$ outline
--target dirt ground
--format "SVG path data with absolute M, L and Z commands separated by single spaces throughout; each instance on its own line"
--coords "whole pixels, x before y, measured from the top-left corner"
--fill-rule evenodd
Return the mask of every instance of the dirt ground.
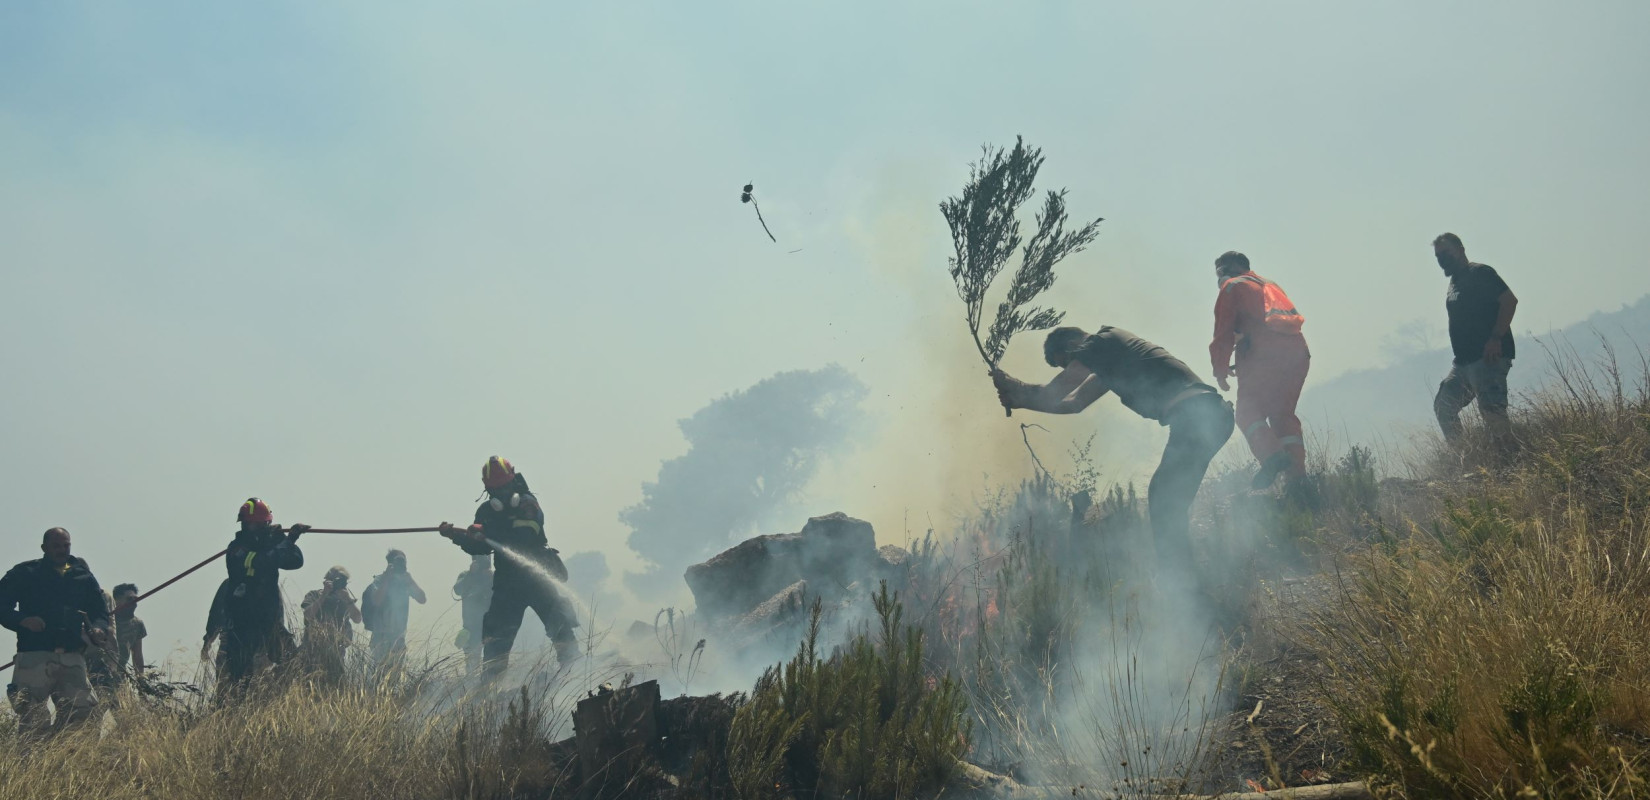
M 1342 773 L 1340 766 L 1346 755 L 1345 743 L 1332 712 L 1314 699 L 1325 672 L 1312 655 L 1286 643 L 1272 641 L 1264 654 L 1247 667 L 1236 701 L 1237 708 L 1216 722 L 1211 738 L 1213 744 L 1205 774 L 1214 788 L 1224 791 L 1253 791 L 1355 780 L 1358 776 Z M 1269 584 L 1271 599 L 1263 611 L 1272 618 L 1257 620 L 1257 628 L 1278 622 L 1278 615 L 1297 613 L 1312 604 L 1324 602 L 1331 591 L 1329 576 L 1313 576 Z

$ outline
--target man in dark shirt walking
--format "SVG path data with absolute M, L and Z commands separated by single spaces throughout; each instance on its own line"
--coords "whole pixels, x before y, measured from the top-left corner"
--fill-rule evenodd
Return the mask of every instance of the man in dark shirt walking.
M 89 683 L 86 655 L 88 638 L 100 647 L 111 643 L 109 615 L 103 592 L 83 559 L 72 556 L 70 535 L 64 528 L 53 528 L 44 533 L 42 544 L 43 558 L 18 564 L 0 579 L 0 624 L 18 634 L 13 681 L 7 690 L 20 720 L 21 731 L 34 736 L 51 730 L 51 713 L 46 704 L 49 699 L 56 708 L 58 728 L 90 719 L 98 701 Z
M 1234 430 L 1234 409 L 1210 386 L 1202 382 L 1190 368 L 1160 347 L 1118 327 L 1104 326 L 1092 335 L 1076 327 L 1059 327 L 1049 333 L 1044 343 L 1045 361 L 1062 372 L 1046 385 L 1025 384 L 998 370 L 991 375 L 1004 406 L 1060 414 L 1078 413 L 1108 392 L 1114 392 L 1129 410 L 1170 428 L 1169 441 L 1148 488 L 1148 507 L 1160 569 L 1189 571 L 1193 565 L 1189 534 L 1191 505 L 1209 465 Z
M 1435 396 L 1434 408 L 1443 436 L 1451 443 L 1459 443 L 1463 430 L 1458 413 L 1475 399 L 1488 431 L 1499 447 L 1510 443 L 1510 422 L 1507 415 L 1508 398 L 1507 377 L 1516 352 L 1511 326 L 1518 300 L 1493 267 L 1468 261 L 1461 238 L 1452 233 L 1443 233 L 1433 241 L 1437 262 L 1449 278 L 1446 306 L 1454 364 Z

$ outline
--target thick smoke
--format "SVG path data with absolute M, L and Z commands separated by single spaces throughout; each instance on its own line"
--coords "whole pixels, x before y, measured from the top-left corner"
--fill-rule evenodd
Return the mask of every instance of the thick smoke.
M 680 592 L 685 568 L 752 534 L 795 501 L 825 459 L 847 451 L 865 418 L 860 406 L 867 388 L 848 370 L 833 364 L 820 369 L 781 372 L 746 389 L 718 398 L 678 424 L 690 446 L 685 454 L 662 464 L 657 481 L 642 484 L 642 501 L 622 511 L 619 519 L 633 530 L 627 542 L 649 565 L 645 572 L 627 575 L 626 584 L 642 598 L 659 598 L 662 592 Z
M 585 551 L 567 556 L 564 561 L 570 576 L 567 581 L 568 587 L 583 596 L 593 595 L 601 589 L 611 574 L 605 554 L 600 551 Z
M 610 604 L 613 599 L 607 583 L 612 574 L 605 555 L 602 551 L 585 551 L 567 556 L 563 559 L 570 575 L 565 586 L 596 615 L 600 615 Z

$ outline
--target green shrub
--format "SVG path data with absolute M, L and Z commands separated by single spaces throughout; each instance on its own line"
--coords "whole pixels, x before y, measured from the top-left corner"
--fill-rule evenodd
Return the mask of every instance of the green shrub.
M 812 798 L 902 798 L 934 793 L 952 779 L 967 748 L 969 732 L 962 695 L 950 677 L 931 678 L 923 668 L 923 636 L 903 623 L 903 609 L 885 584 L 873 598 L 879 624 L 874 638 L 868 631 L 855 636 L 828 659 L 816 652 L 822 609 L 815 603 L 806 636 L 791 661 L 768 669 L 758 681 L 747 704 L 736 713 L 730 735 L 730 772 L 738 796 L 749 799 L 792 796 Z

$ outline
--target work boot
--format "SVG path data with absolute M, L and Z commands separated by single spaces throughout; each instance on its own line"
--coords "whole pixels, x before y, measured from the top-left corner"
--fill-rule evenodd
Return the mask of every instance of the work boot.
M 1292 466 L 1292 460 L 1288 453 L 1280 451 L 1267 458 L 1261 465 L 1253 477 L 1250 488 L 1255 491 L 1265 490 L 1271 487 L 1279 475 Z

